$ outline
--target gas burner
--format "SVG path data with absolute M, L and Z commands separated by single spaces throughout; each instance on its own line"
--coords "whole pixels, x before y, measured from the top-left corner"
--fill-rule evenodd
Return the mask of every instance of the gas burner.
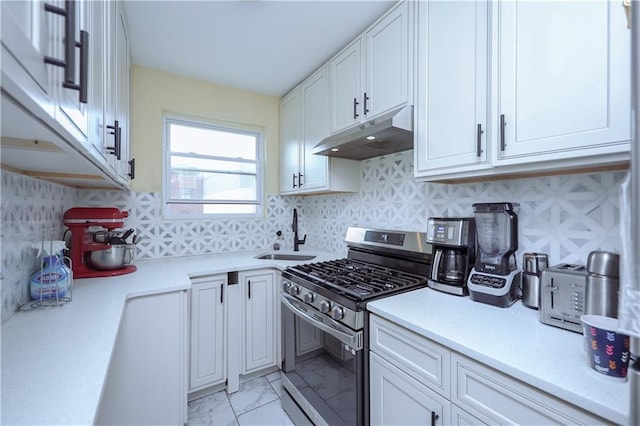
M 363 300 L 381 294 L 399 290 L 406 288 L 424 285 L 427 277 L 348 258 L 335 260 L 295 266 L 286 269 L 291 274 L 309 281 L 356 300 Z

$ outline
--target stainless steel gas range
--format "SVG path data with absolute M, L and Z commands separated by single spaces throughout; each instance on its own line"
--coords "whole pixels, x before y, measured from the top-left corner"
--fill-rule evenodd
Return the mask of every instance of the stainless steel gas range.
M 426 286 L 431 264 L 431 248 L 424 233 L 349 227 L 347 233 L 348 255 L 343 259 L 288 267 L 283 273 L 281 294 L 283 339 L 282 382 L 286 391 L 282 398 L 283 406 L 296 423 L 303 423 L 308 420 L 300 415 L 300 409 L 314 424 L 345 425 L 368 425 L 368 337 L 366 304 L 370 301 Z

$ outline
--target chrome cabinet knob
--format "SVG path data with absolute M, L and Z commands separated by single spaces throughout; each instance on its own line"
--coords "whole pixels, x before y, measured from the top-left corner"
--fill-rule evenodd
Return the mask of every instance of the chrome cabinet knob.
M 329 310 L 330 312 L 332 306 L 331 302 L 327 300 L 323 300 L 320 304 L 319 308 L 321 313 L 329 313 Z

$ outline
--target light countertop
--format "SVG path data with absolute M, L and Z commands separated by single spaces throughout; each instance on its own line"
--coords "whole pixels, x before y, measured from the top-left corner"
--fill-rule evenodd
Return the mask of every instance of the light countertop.
M 2 385 L 1 424 L 6 425 L 40 424 L 55 425 L 69 424 L 80 425 L 92 424 L 98 408 L 125 303 L 128 298 L 191 288 L 189 277 L 262 268 L 274 268 L 283 269 L 288 266 L 307 262 L 299 261 L 258 260 L 253 257 L 268 250 L 134 261 L 138 269 L 135 273 L 114 277 L 75 280 L 72 301 L 64 306 L 16 313 L 2 325 L 1 345 L 2 359 Z M 306 248 L 299 254 L 317 254 L 316 258 L 308 262 L 314 262 L 344 257 L 336 254 Z
M 508 308 L 501 308 L 473 301 L 468 297 L 457 297 L 426 288 L 371 302 L 366 306 L 370 311 L 449 348 L 603 418 L 619 424 L 625 424 L 628 416 L 630 391 L 628 382 L 621 382 L 604 376 L 591 370 L 587 365 L 586 355 L 583 350 L 583 335 L 543 324 L 538 320 L 538 311 L 526 307 L 519 302 Z

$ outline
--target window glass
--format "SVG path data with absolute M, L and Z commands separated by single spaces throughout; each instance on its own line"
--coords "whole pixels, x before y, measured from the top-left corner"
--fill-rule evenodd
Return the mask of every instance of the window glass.
M 261 160 L 262 136 L 260 132 L 234 128 L 196 121 L 166 117 L 165 122 L 165 182 L 164 187 L 165 217 L 188 218 L 229 215 L 234 216 L 256 216 L 261 214 L 262 182 L 262 167 Z

